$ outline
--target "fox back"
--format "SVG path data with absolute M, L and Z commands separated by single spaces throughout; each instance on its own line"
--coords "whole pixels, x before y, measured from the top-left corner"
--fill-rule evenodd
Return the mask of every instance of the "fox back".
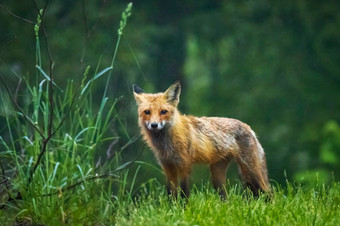
M 270 191 L 268 179 L 266 163 L 264 151 L 255 134 L 247 124 L 235 119 L 215 117 L 198 117 L 182 115 L 177 108 L 181 87 L 179 82 L 176 82 L 163 93 L 154 93 L 156 94 L 145 93 L 142 89 L 135 85 L 133 87 L 135 100 L 138 106 L 138 121 L 144 139 L 152 150 L 156 158 L 166 174 L 168 193 L 176 196 L 177 192 L 178 178 L 180 179 L 181 196 L 189 198 L 189 189 L 188 180 L 192 167 L 193 163 L 205 163 L 209 165 L 211 173 L 213 184 L 223 199 L 226 195 L 224 186 L 225 182 L 226 171 L 231 159 L 235 159 L 238 165 L 239 171 L 246 185 L 257 195 L 259 191 Z

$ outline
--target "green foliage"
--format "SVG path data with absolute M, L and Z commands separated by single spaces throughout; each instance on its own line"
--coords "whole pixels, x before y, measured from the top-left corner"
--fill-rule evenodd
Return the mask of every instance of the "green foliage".
M 322 130 L 322 140 L 319 151 L 319 156 L 320 162 L 318 166 L 311 170 L 306 170 L 299 172 L 294 175 L 294 178 L 298 181 L 302 183 L 309 184 L 311 187 L 317 183 L 328 183 L 334 179 L 338 180 L 339 176 L 337 172 L 340 172 L 340 161 L 339 163 L 340 155 L 340 127 L 336 121 L 331 120 L 331 121 L 326 122 Z
M 330 121 L 325 124 L 325 125 L 323 129 L 323 141 L 320 148 L 320 158 L 322 162 L 322 163 L 335 167 L 339 167 L 337 168 L 339 171 L 340 161 L 340 128 L 339 124 L 335 121 Z

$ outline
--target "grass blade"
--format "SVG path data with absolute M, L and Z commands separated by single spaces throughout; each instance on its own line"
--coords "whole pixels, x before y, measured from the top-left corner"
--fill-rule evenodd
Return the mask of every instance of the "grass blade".
M 82 90 L 80 95 L 82 96 L 92 82 L 100 77 L 107 72 L 113 69 L 113 67 L 111 66 L 109 67 L 108 67 L 104 69 L 97 74 L 91 79 L 88 81 Z

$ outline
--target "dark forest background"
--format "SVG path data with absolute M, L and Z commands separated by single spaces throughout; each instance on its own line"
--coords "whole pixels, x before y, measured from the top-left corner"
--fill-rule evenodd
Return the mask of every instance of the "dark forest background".
M 309 1 L 305 0 L 291 1 L 247 0 L 214 1 L 202 0 L 171 1 L 146 0 L 133 2 L 132 14 L 124 31 L 109 86 L 109 96 L 113 98 L 121 97 L 118 104 L 119 121 L 111 125 L 110 133 L 120 135 L 122 129 L 118 124 L 124 126 L 131 138 L 138 135 L 136 107 L 132 93 L 132 84 L 136 83 L 148 92 L 162 92 L 175 81 L 179 79 L 183 85 L 179 108 L 182 113 L 200 116 L 219 116 L 236 118 L 249 124 L 257 134 L 266 152 L 270 178 L 281 183 L 287 178 L 313 184 L 315 180 L 332 181 L 340 178 L 340 33 L 340 1 Z M 100 60 L 99 69 L 110 64 L 117 37 L 117 30 L 122 12 L 128 2 L 104 0 L 90 1 L 49 1 L 45 14 L 44 21 L 54 64 L 54 81 L 62 88 L 68 79 L 81 80 L 86 67 L 90 64 L 92 73 Z M 30 98 L 20 94 L 26 84 L 17 85 L 24 76 L 28 81 L 35 82 L 35 41 L 33 25 L 15 17 L 11 13 L 35 22 L 37 14 L 31 1 L 1 1 L 0 15 L 0 71 L 13 93 L 17 94 L 21 105 L 30 104 Z M 146 165 L 140 169 L 138 178 L 140 182 L 153 178 L 163 178 L 160 172 Z M 123 160 L 133 159 L 144 142 L 139 141 L 121 155 Z M 5 141 L 9 137 L 3 108 L 0 108 L 0 135 Z M 194 181 L 208 181 L 208 168 L 198 167 L 194 172 Z M 94 84 L 92 90 L 95 98 L 105 86 L 106 79 L 100 78 Z M 151 151 L 146 149 L 139 160 L 157 166 Z M 98 150 L 99 155 L 107 150 L 110 143 L 103 143 Z M 42 40 L 42 58 L 48 58 L 44 40 Z M 115 148 L 126 143 L 126 136 L 122 136 Z M 230 177 L 236 179 L 237 172 L 231 168 Z M 39 7 L 44 7 L 45 1 L 38 1 Z M 2 105 L 10 107 L 10 100 Z

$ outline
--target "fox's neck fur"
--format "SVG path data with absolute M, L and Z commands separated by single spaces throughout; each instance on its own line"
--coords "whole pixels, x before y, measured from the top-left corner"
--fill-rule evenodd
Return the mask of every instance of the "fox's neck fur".
M 176 108 L 173 113 L 174 115 L 172 122 L 167 124 L 162 130 L 156 131 L 150 131 L 144 126 L 141 127 L 143 128 L 142 133 L 144 138 L 152 149 L 160 161 L 170 161 L 170 158 L 176 164 L 180 164 L 180 159 L 177 152 L 175 150 L 178 145 L 178 136 L 177 131 L 182 131 L 186 126 L 187 122 L 185 115 L 181 115 L 179 111 Z

